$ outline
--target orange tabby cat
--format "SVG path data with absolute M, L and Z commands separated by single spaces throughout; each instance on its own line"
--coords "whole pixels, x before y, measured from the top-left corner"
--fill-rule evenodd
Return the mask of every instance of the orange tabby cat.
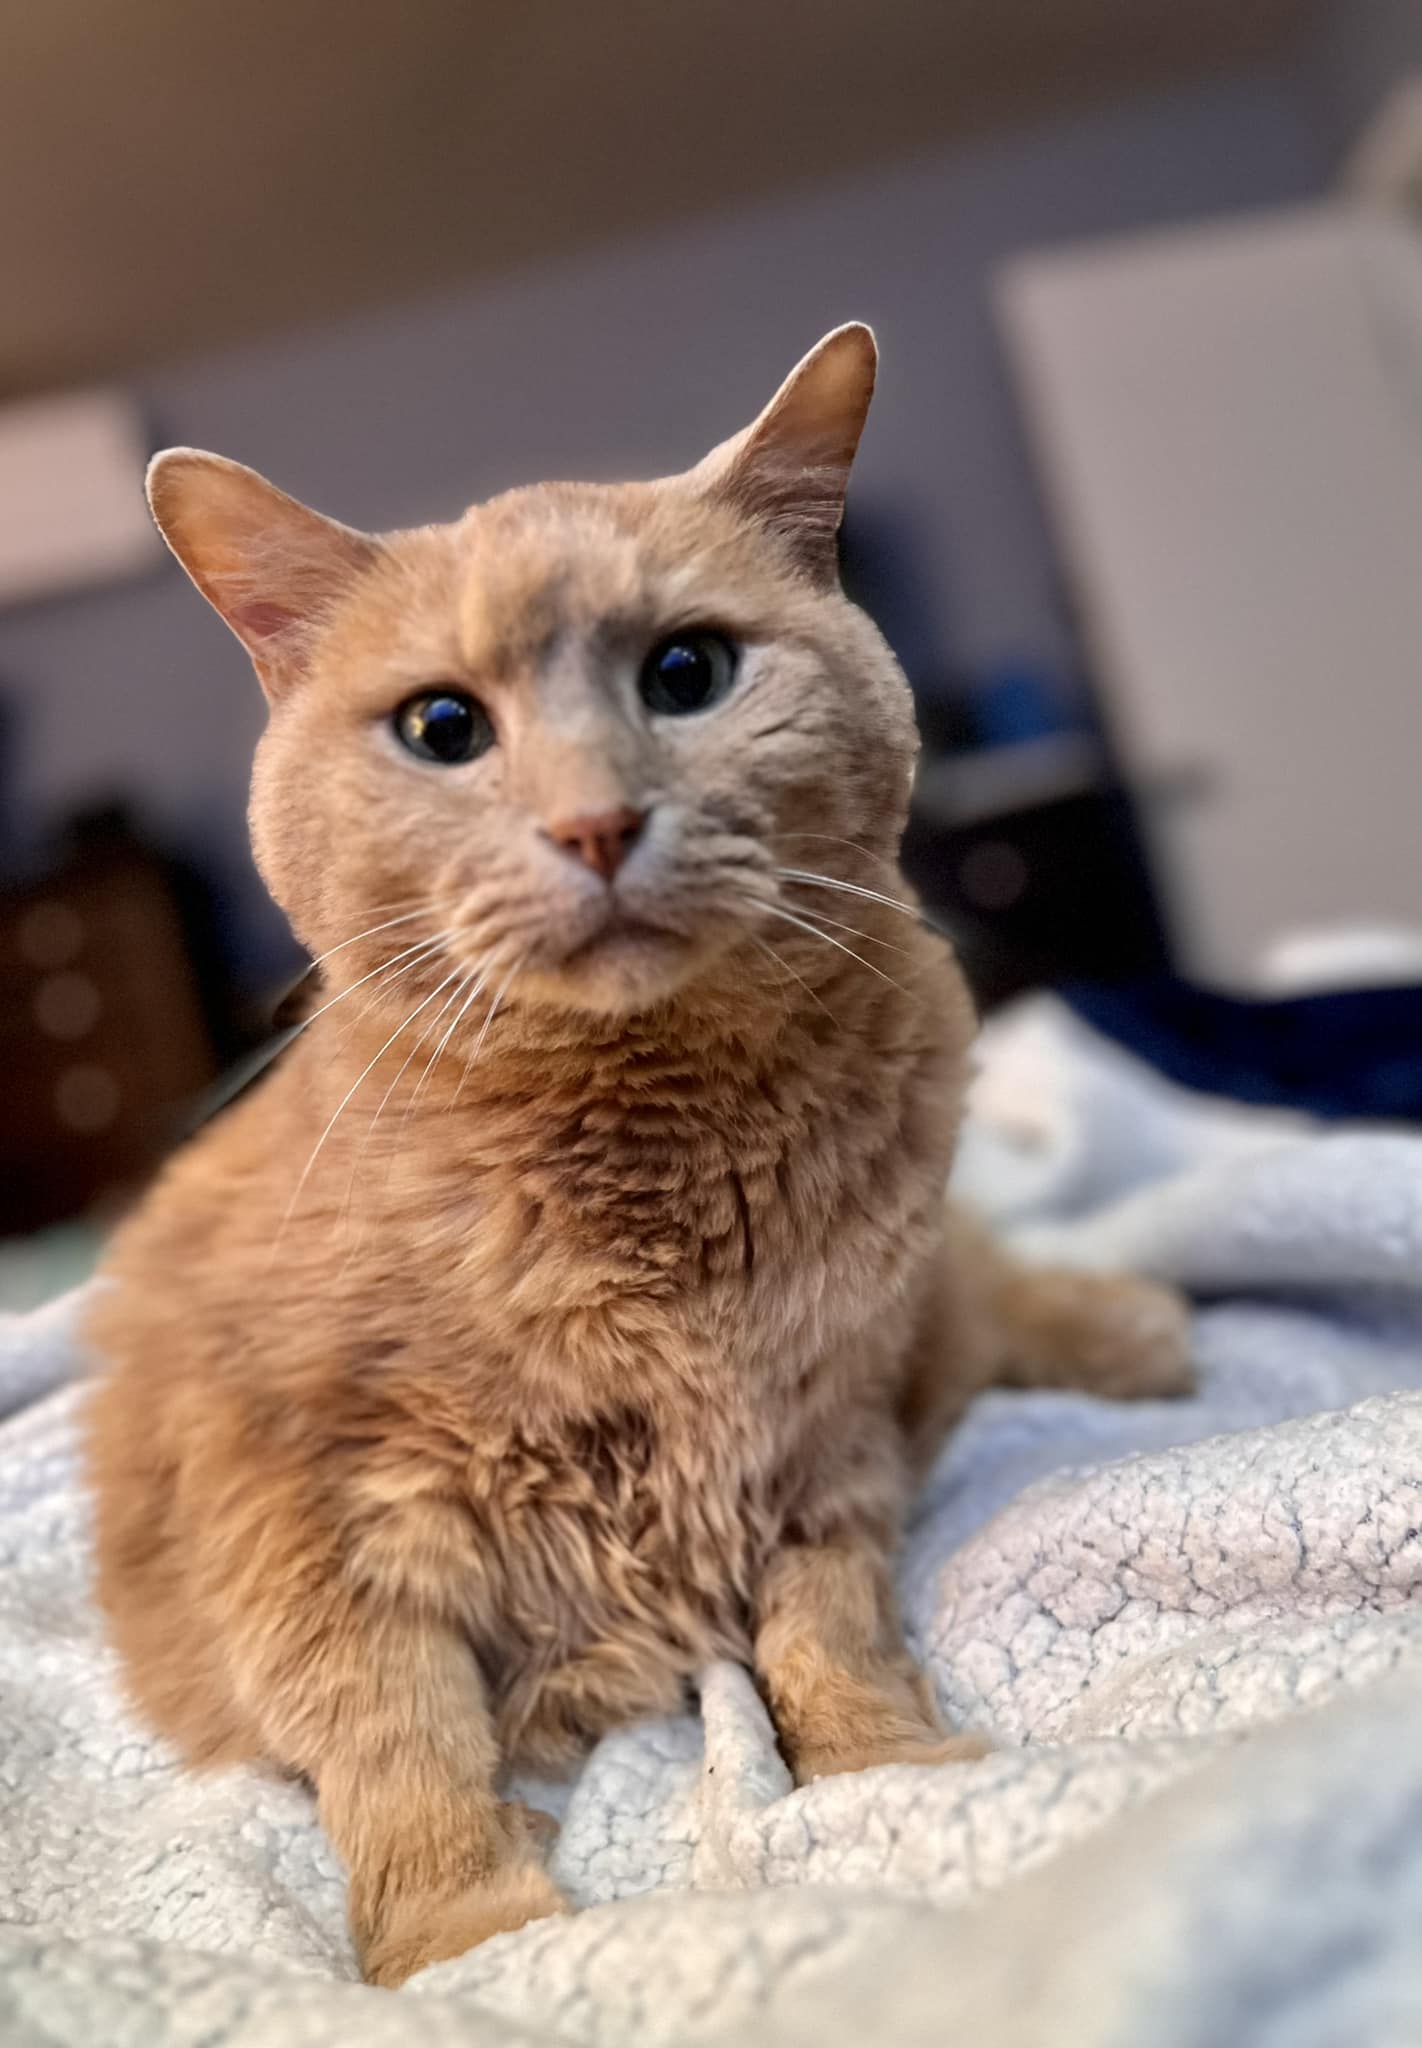
M 752 426 L 679 478 L 618 487 L 560 485 L 510 492 L 447 525 L 372 539 L 317 516 L 234 463 L 182 449 L 157 458 L 150 501 L 172 550 L 249 650 L 271 702 L 250 811 L 260 867 L 304 942 L 328 956 L 324 1005 L 272 1073 L 177 1158 L 115 1244 L 90 1334 L 108 1364 L 90 1411 L 101 1596 L 140 1708 L 196 1762 L 264 1758 L 308 1778 L 350 1875 L 350 1918 L 366 1976 L 384 1984 L 563 1904 L 541 1865 L 533 1817 L 498 1797 L 507 1761 L 560 1766 L 628 1717 L 676 1709 L 699 1666 L 721 1655 L 754 1665 L 797 1776 L 981 1754 L 977 1739 L 946 1732 L 903 1644 L 891 1589 L 893 1551 L 911 1484 L 954 1414 L 991 1377 L 1152 1395 L 1188 1384 L 1180 1309 L 1144 1283 L 1015 1271 L 943 1205 L 973 1019 L 952 955 L 886 888 L 904 821 L 916 742 L 908 690 L 878 632 L 838 589 L 834 537 L 876 367 L 869 330 L 845 326 L 811 352 Z

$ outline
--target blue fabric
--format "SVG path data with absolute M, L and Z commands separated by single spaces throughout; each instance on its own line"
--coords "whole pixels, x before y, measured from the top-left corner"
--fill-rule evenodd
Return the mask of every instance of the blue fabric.
M 1422 1122 L 1422 987 L 1342 991 L 1281 1000 L 1249 1001 L 1212 993 L 1167 975 L 1115 985 L 1072 983 L 1058 991 L 1078 1016 L 1182 1086 L 1250 1103 L 1298 1108 L 1324 1118 Z

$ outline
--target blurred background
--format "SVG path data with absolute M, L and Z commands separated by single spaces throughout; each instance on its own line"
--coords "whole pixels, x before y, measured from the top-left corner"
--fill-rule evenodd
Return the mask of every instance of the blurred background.
M 34 1298 L 84 1266 L 106 1216 L 270 1035 L 275 1007 L 302 961 L 249 863 L 243 806 L 263 700 L 239 648 L 164 556 L 142 511 L 142 465 L 161 444 L 215 447 L 350 523 L 378 528 L 447 516 L 503 486 L 540 477 L 645 475 L 685 465 L 752 414 L 811 341 L 848 316 L 876 324 L 885 365 L 844 528 L 844 575 L 905 662 L 926 742 L 904 865 L 960 948 L 985 1008 L 1046 985 L 1188 1084 L 1345 1115 L 1422 1117 L 1422 687 L 1422 3 L 1405 0 L 601 0 L 340 0 L 253 11 L 193 0 L 48 0 L 7 20 L 0 93 L 0 791 L 0 1301 Z

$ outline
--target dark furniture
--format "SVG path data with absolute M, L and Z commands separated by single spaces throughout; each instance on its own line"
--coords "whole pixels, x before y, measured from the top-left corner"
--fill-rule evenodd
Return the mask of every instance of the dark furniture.
M 107 817 L 76 833 L 54 858 L 0 890 L 0 1070 L 0 1235 L 26 1233 L 119 1197 L 143 1180 L 171 1143 L 187 1105 L 212 1081 L 219 1064 L 198 969 L 192 910 L 178 873 L 119 820 Z

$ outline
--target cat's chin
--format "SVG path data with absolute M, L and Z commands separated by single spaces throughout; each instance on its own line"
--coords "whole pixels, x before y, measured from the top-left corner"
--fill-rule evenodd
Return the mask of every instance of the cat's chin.
M 557 962 L 530 966 L 519 978 L 526 992 L 558 1006 L 601 1016 L 631 1016 L 674 1000 L 698 975 L 707 962 L 704 949 L 680 934 L 639 922 L 628 921 L 609 926 Z

